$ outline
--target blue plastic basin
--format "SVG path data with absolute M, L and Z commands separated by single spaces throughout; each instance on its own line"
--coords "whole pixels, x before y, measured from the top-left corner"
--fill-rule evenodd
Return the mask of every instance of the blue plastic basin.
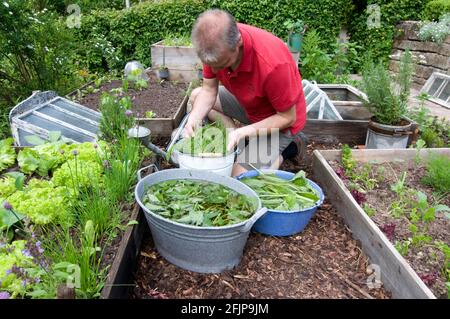
M 297 211 L 290 211 L 270 210 L 254 224 L 252 230 L 261 233 L 274 236 L 289 236 L 303 231 L 306 226 L 315 213 L 317 209 L 324 201 L 324 194 L 321 188 L 311 180 L 307 179 L 311 186 L 318 191 L 320 197 L 313 207 Z M 262 172 L 267 173 L 274 173 L 278 177 L 287 180 L 291 180 L 295 175 L 294 173 L 278 170 L 264 170 L 263 168 Z M 250 178 L 258 176 L 259 174 L 255 169 L 242 174 L 236 178 L 240 180 L 244 178 Z

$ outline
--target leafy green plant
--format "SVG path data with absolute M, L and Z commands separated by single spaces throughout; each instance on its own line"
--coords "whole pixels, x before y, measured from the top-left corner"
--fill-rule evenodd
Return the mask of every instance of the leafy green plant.
M 356 167 L 356 162 L 353 158 L 351 148 L 347 145 L 349 144 L 345 144 L 342 146 L 341 155 L 341 159 L 344 170 L 346 175 L 350 177 L 354 174 L 354 171 Z
M 320 34 L 315 30 L 311 30 L 306 33 L 303 42 L 301 56 L 301 70 L 302 78 L 321 83 L 334 83 L 334 71 L 335 69 L 331 58 L 323 48 L 322 50 L 323 43 Z
M 16 157 L 16 153 L 13 147 L 12 146 L 14 141 L 13 138 L 8 138 L 0 141 L 0 171 L 2 171 L 7 168 L 10 167 L 15 164 Z
M 403 256 L 407 256 L 409 251 L 409 246 L 410 248 L 411 242 L 408 240 L 404 240 L 406 241 L 398 241 L 395 243 L 395 247 L 399 253 Z
M 173 181 L 167 181 L 148 187 L 143 198 L 144 205 L 151 211 L 164 217 L 180 223 L 189 224 L 199 226 L 223 226 L 238 223 L 248 219 L 255 213 L 256 207 L 255 202 L 252 198 L 239 194 L 234 191 L 219 184 L 198 181 L 186 180 L 177 180 Z
M 396 183 L 392 184 L 390 188 L 394 192 L 399 196 L 401 197 L 404 193 L 406 189 L 405 183 L 407 174 L 407 172 L 403 172 L 403 173 L 400 179 L 398 179 Z
M 80 298 L 98 298 L 103 287 L 107 269 L 101 267 L 101 262 L 103 254 L 102 248 L 98 245 L 100 239 L 96 227 L 92 221 L 88 220 L 85 224 L 75 230 L 80 236 L 80 240 L 75 240 L 71 237 L 71 233 L 70 229 L 64 228 L 55 231 L 53 238 L 45 239 L 43 242 L 48 257 L 58 266 L 54 268 L 55 273 L 59 273 L 61 277 L 67 281 L 68 277 L 73 275 L 78 269 L 79 279 L 78 283 L 75 278 L 71 278 L 76 288 L 76 295 Z M 53 287 L 52 291 L 56 291 L 56 287 Z M 78 288 L 75 284 L 79 284 Z
M 70 199 L 70 195 L 64 187 L 55 186 L 52 182 L 44 180 L 32 179 L 28 183 L 24 190 L 15 192 L 7 198 L 14 211 L 29 217 L 33 223 L 41 225 L 52 223 L 69 224 L 73 221 L 68 213 L 68 203 Z
M 294 33 L 303 34 L 305 30 L 305 24 L 302 20 L 298 19 L 297 20 L 287 19 L 283 24 L 283 25 L 289 33 Z
M 429 160 L 426 165 L 427 174 L 423 179 L 424 183 L 433 187 L 436 191 L 445 192 L 443 193 L 450 192 L 450 159 L 448 156 L 436 154 L 432 154 Z
M 362 86 L 367 96 L 367 100 L 363 100 L 364 104 L 374 116 L 377 121 L 382 124 L 392 125 L 399 124 L 402 118 L 406 115 L 408 99 L 410 91 L 412 73 L 413 71 L 412 56 L 408 49 L 401 57 L 399 74 L 393 79 L 382 63 L 376 63 L 371 62 L 367 63 L 363 71 L 363 75 Z
M 153 118 L 155 117 L 155 113 L 152 111 L 146 111 L 144 115 L 145 115 L 146 118 Z
M 254 190 L 258 195 L 261 200 L 263 205 L 269 209 L 288 211 L 296 211 L 308 208 L 314 206 L 319 199 L 318 195 L 314 188 L 309 184 L 304 171 L 300 171 L 290 180 L 281 179 L 274 174 L 261 174 L 253 178 L 244 178 L 240 180 L 242 182 Z
M 32 277 L 28 275 L 27 270 L 36 266 L 33 261 L 33 258 L 27 249 L 25 240 L 17 240 L 10 244 L 0 243 L 0 292 L 8 292 L 8 298 L 14 299 L 19 296 L 23 296 L 32 289 L 33 282 L 35 278 L 29 278 Z M 26 277 L 33 280 L 24 282 L 23 277 Z M 22 275 L 19 271 L 24 273 Z
M 163 45 L 168 46 L 180 46 L 191 47 L 192 45 L 191 41 L 190 36 L 189 34 L 185 34 L 179 35 L 167 34 L 169 35 L 164 36 Z
M 132 115 L 131 107 L 132 107 L 131 99 L 128 97 L 124 97 L 119 100 L 118 98 L 106 93 L 103 93 L 100 104 L 100 110 L 102 114 L 100 121 L 100 128 L 102 139 L 110 142 L 116 139 L 120 136 L 127 135 L 127 130 L 134 125 L 135 119 Z
M 124 200 L 130 194 L 130 189 L 136 180 L 136 173 L 141 163 L 143 156 L 140 143 L 137 139 L 129 139 L 122 136 L 106 155 L 103 162 L 104 170 L 104 184 L 107 195 L 111 200 L 112 202 Z
M 376 214 L 376 210 L 369 205 L 370 204 L 364 203 L 363 207 L 362 207 L 365 213 L 370 217 L 374 216 Z

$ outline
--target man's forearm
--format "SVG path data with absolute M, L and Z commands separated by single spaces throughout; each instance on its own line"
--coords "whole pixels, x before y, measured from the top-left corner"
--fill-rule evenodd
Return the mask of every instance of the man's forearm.
M 277 113 L 265 119 L 250 125 L 245 126 L 241 128 L 241 137 L 251 137 L 256 136 L 260 134 L 260 132 L 269 133 L 271 129 L 277 129 L 281 130 L 290 127 L 295 121 L 295 116 L 294 118 Z
M 209 91 L 202 89 L 199 93 L 194 102 L 190 117 L 194 120 L 200 121 L 205 118 L 213 107 L 215 103 L 217 96 L 217 94 L 215 94 Z

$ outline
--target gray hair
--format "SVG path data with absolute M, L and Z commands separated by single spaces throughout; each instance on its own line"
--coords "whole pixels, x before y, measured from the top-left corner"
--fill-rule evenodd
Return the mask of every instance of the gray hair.
M 233 50 L 237 45 L 240 38 L 240 33 L 235 20 L 233 16 L 226 11 L 217 9 L 211 9 L 202 13 L 197 19 L 193 27 L 191 37 L 192 42 L 201 61 L 206 64 L 215 63 L 217 62 L 224 48 L 223 43 L 227 49 Z

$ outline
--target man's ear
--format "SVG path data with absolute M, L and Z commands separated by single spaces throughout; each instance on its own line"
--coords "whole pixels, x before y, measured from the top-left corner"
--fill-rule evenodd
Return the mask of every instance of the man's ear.
M 243 45 L 243 39 L 241 34 L 238 41 L 238 47 L 244 46 Z

